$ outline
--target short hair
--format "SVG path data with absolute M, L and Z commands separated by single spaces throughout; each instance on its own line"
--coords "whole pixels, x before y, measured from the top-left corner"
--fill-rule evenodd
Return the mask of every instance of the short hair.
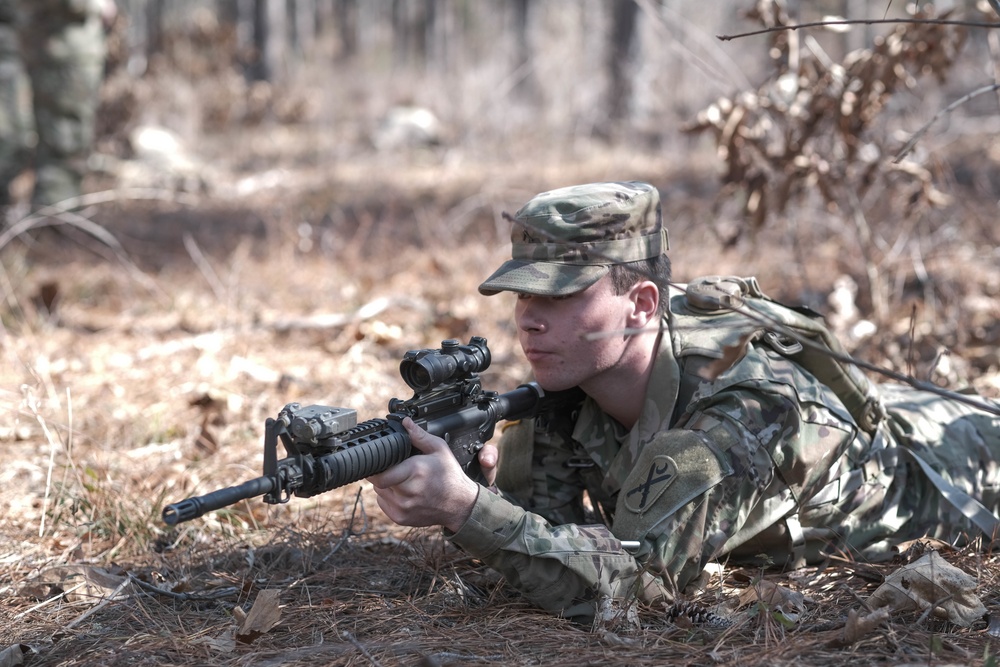
M 669 286 L 671 279 L 671 263 L 669 258 L 665 253 L 656 257 L 620 264 L 614 264 L 610 266 L 609 274 L 613 291 L 617 295 L 623 295 L 637 283 L 646 280 L 650 280 L 656 284 L 659 294 L 658 315 L 662 316 L 667 312 L 669 292 Z

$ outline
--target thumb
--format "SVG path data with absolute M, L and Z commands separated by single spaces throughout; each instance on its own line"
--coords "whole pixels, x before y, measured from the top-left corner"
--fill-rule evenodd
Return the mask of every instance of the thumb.
M 402 422 L 411 442 L 416 449 L 425 454 L 432 453 L 442 448 L 447 448 L 447 445 L 443 439 L 437 436 L 434 436 L 418 425 L 409 417 L 405 417 Z

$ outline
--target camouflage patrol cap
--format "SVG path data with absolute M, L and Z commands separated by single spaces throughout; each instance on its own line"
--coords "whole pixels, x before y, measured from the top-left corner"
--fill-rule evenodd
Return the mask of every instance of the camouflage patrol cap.
M 607 182 L 573 186 L 541 193 L 524 205 L 514 216 L 511 235 L 512 257 L 478 287 L 483 295 L 492 295 L 504 290 L 544 296 L 563 296 L 586 289 L 607 274 L 611 265 L 658 257 L 668 249 L 667 231 L 663 226 L 658 189 L 643 182 Z

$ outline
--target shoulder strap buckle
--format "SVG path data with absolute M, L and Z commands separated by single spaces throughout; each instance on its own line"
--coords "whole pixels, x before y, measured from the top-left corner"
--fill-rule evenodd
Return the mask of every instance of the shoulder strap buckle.
M 776 351 L 785 356 L 791 356 L 797 354 L 803 350 L 803 346 L 801 342 L 790 336 L 774 331 L 766 331 L 763 336 L 763 340 Z

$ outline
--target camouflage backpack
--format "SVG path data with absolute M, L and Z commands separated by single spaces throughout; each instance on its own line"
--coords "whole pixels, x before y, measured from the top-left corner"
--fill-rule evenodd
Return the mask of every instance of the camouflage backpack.
M 752 342 L 768 346 L 808 371 L 837 395 L 861 429 L 873 433 L 886 414 L 875 386 L 856 365 L 847 361 L 848 355 L 817 314 L 804 308 L 789 307 L 772 300 L 763 293 L 755 279 L 729 276 L 710 276 L 697 279 L 688 284 L 684 292 L 671 297 L 672 333 L 675 352 L 684 369 L 681 392 L 678 402 L 680 410 L 687 402 L 699 378 L 716 372 L 708 367 L 730 360 L 735 363 L 748 343 Z
M 692 281 L 682 293 L 671 296 L 671 331 L 675 354 L 682 366 L 681 382 L 674 421 L 683 413 L 701 381 L 715 376 L 736 364 L 750 342 L 766 345 L 810 373 L 837 396 L 860 429 L 884 443 L 875 433 L 885 424 L 905 446 L 886 452 L 886 460 L 893 459 L 898 453 L 913 461 L 946 501 L 982 531 L 990 540 L 1000 538 L 1000 518 L 979 500 L 947 479 L 930 463 L 926 452 L 918 453 L 898 431 L 900 418 L 890 419 L 879 390 L 850 358 L 817 314 L 807 309 L 785 306 L 765 296 L 754 278 L 709 276 Z

